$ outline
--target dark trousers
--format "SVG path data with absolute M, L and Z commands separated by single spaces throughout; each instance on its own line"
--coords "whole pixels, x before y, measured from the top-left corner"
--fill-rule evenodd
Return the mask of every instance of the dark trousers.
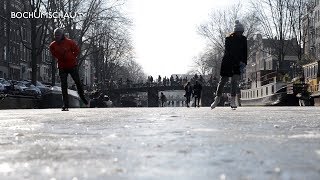
M 69 69 L 59 69 L 59 74 L 61 82 L 62 96 L 64 107 L 68 108 L 69 107 L 68 90 L 68 84 L 67 80 L 68 78 L 68 74 L 70 74 L 76 85 L 77 89 L 79 95 L 82 100 L 85 100 L 84 91 L 82 86 L 81 83 L 79 75 L 78 69 L 76 66 L 75 68 Z
M 231 96 L 236 96 L 239 83 L 240 75 L 236 75 L 236 74 L 231 77 Z M 223 89 L 225 85 L 229 80 L 229 77 L 223 76 L 222 76 L 218 85 L 216 93 L 217 96 L 222 96 Z
M 195 107 L 198 107 L 196 106 L 200 107 L 200 102 L 201 94 L 196 94 L 198 95 L 194 95 L 195 100 L 194 104 L 195 102 Z
M 190 103 L 191 98 L 190 100 L 191 97 L 191 93 L 190 95 L 186 95 L 186 102 L 188 108 Z

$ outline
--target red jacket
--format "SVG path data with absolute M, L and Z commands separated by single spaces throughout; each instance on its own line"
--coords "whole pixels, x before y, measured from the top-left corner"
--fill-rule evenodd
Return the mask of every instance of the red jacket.
M 80 50 L 76 43 L 72 40 L 68 38 L 64 37 L 64 39 L 60 42 L 53 41 L 50 45 L 49 47 L 52 54 L 57 60 L 58 62 L 58 68 L 61 69 L 69 69 L 73 68 L 77 66 L 77 56 L 79 55 L 80 51 Z

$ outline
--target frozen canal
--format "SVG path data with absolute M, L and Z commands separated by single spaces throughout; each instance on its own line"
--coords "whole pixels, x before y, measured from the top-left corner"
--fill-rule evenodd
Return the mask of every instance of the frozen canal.
M 209 179 L 289 179 L 320 179 L 320 108 L 316 107 L 242 107 L 234 111 L 229 108 L 217 108 L 213 110 L 206 108 L 146 108 L 72 109 L 68 112 L 62 112 L 58 109 L 32 110 L 0 110 L 0 179 L 40 179 L 55 180 L 66 179 L 70 180 L 95 179 L 140 179 L 144 180 L 159 179 L 188 179 L 192 180 Z

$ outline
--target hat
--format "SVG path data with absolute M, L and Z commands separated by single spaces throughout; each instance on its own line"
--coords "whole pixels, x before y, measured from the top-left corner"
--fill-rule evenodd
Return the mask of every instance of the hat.
M 240 20 L 236 20 L 235 23 L 234 28 L 234 32 L 244 32 L 244 26 L 238 21 Z
M 56 28 L 54 31 L 54 35 L 58 34 L 59 35 L 63 35 L 64 33 L 63 29 L 59 28 Z

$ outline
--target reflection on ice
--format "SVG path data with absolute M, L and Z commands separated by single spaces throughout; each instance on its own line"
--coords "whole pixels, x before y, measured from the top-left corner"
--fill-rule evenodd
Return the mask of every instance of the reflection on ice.
M 14 171 L 14 169 L 7 163 L 1 163 L 0 166 L 0 173 L 9 173 Z
M 310 132 L 305 133 L 307 134 L 300 134 L 289 136 L 289 138 L 320 138 L 320 134 L 319 133 L 310 131 Z
M 112 138 L 116 138 L 118 136 L 115 134 L 111 134 L 107 137 Z

